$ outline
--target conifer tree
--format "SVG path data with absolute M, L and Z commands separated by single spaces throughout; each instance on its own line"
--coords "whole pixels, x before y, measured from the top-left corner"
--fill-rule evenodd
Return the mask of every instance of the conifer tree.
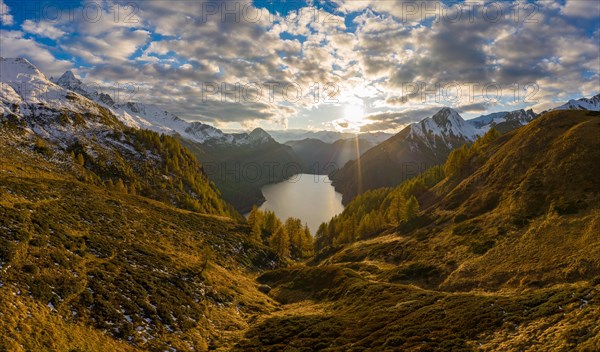
M 419 204 L 417 200 L 414 196 L 411 196 L 407 201 L 405 205 L 404 213 L 404 217 L 407 222 L 409 222 L 413 220 L 418 216 L 419 208 Z
M 85 162 L 83 155 L 80 152 L 76 157 L 76 161 L 78 165 L 83 166 Z
M 317 230 L 316 234 L 315 235 L 315 249 L 320 249 L 331 245 L 330 239 L 328 236 L 328 223 L 322 223 Z
M 301 252 L 302 250 L 302 257 L 305 258 L 309 257 L 313 255 L 314 241 L 307 224 L 305 224 L 304 229 L 302 233 L 303 236 L 302 241 Z
M 124 184 L 123 180 L 120 178 L 119 178 L 116 183 L 115 186 L 115 190 L 119 192 L 124 192 L 124 194 L 127 190 L 125 185 Z
M 259 242 L 262 242 L 262 230 L 261 223 L 260 221 L 256 221 L 252 227 L 251 234 L 254 239 Z
M 258 220 L 258 213 L 259 211 L 256 205 L 253 205 L 253 206 L 250 213 L 249 214 L 247 221 L 250 226 L 250 227 L 254 227 L 255 224 Z
M 270 246 L 279 256 L 284 257 L 289 257 L 290 253 L 289 248 L 290 244 L 288 236 L 283 226 L 280 226 L 271 237 L 269 241 Z
M 285 223 L 284 228 L 288 236 L 290 244 L 290 254 L 292 258 L 297 259 L 302 257 L 302 242 L 304 237 L 303 232 L 302 224 L 300 219 L 294 218 L 288 218 Z

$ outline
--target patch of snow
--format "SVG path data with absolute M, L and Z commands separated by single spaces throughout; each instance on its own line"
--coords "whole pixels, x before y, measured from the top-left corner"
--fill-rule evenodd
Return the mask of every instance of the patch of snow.
M 600 94 L 598 94 L 590 99 L 586 98 L 582 98 L 577 100 L 571 100 L 565 104 L 560 106 L 553 109 L 553 111 L 558 110 L 583 110 L 596 111 L 600 111 Z
M 448 148 L 453 148 L 453 141 L 457 140 L 462 140 L 466 142 L 470 142 L 474 141 L 484 133 L 468 123 L 454 110 L 449 108 L 444 108 L 433 116 L 412 124 L 410 132 L 413 137 L 421 140 L 432 148 L 435 148 L 436 136 L 440 138 Z

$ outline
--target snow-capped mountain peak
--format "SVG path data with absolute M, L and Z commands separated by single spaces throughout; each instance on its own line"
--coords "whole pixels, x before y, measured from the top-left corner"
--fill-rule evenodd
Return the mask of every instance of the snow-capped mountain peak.
M 23 82 L 25 79 L 30 80 L 35 79 L 44 81 L 48 81 L 45 75 L 30 62 L 24 58 L 4 58 L 0 57 L 0 81 L 5 82 Z
M 111 110 L 126 126 L 152 130 L 161 133 L 173 135 L 177 134 L 185 138 L 201 144 L 225 144 L 244 145 L 251 142 L 250 136 L 244 133 L 236 134 L 224 133 L 218 129 L 200 122 L 188 122 L 156 105 L 137 102 L 128 102 L 120 104 L 116 104 L 111 97 L 98 91 L 91 86 L 87 85 L 74 75 L 72 71 L 67 71 L 60 78 L 56 80 L 56 84 L 66 89 L 80 94 Z M 268 138 L 255 137 L 254 143 L 263 143 L 268 141 L 272 138 L 264 131 Z
M 565 104 L 551 110 L 583 110 L 596 111 L 600 111 L 600 94 L 598 94 L 591 98 L 583 98 L 576 100 L 571 100 Z
M 520 110 L 499 112 L 480 116 L 476 118 L 466 121 L 469 124 L 473 126 L 480 131 L 480 134 L 483 134 L 492 128 L 496 128 L 501 130 L 508 130 L 525 125 L 534 120 L 538 115 L 532 109 L 526 110 L 522 109 Z
M 72 91 L 82 95 L 96 102 L 105 107 L 110 108 L 115 104 L 112 98 L 107 94 L 100 92 L 95 88 L 87 85 L 74 75 L 72 71 L 67 71 L 59 78 L 53 82 L 64 88 Z
M 80 113 L 99 113 L 97 104 L 82 95 L 60 86 L 48 80 L 46 76 L 30 62 L 23 58 L 0 58 L 0 82 L 2 82 L 2 93 L 0 109 L 0 113 L 5 114 L 9 112 L 16 115 L 35 115 L 47 111 L 68 111 Z
M 411 132 L 416 136 L 427 141 L 430 146 L 434 147 L 439 139 L 449 148 L 454 148 L 458 144 L 462 144 L 466 142 L 473 141 L 481 134 L 477 129 L 465 121 L 456 110 L 445 107 L 431 117 L 429 117 L 417 123 L 411 125 Z
M 73 85 L 80 86 L 83 82 L 76 78 L 72 71 L 66 71 L 55 83 L 61 86 Z

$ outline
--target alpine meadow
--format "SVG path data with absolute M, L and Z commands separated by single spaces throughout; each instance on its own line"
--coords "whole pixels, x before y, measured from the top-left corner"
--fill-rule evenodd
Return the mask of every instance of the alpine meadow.
M 237 352 L 386 351 L 600 351 L 600 2 L 593 0 L 147 0 L 0 0 L 0 352 L 233 351 Z

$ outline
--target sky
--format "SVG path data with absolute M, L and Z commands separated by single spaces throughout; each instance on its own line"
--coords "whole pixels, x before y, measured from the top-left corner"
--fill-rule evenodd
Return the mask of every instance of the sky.
M 493 1 L 481 0 L 453 1 L 376 0 L 230 1 L 151 0 L 141 1 L 60 1 L 0 0 L 0 57 L 26 57 L 48 76 L 58 77 L 67 70 L 71 70 L 86 82 L 113 96 L 119 102 L 136 101 L 158 105 L 188 121 L 201 121 L 226 130 L 260 127 L 270 130 L 294 129 L 335 130 L 349 132 L 398 131 L 409 124 L 432 115 L 443 106 L 455 107 L 466 119 L 493 112 L 531 109 L 538 112 L 560 105 L 570 99 L 600 94 L 600 0 Z

